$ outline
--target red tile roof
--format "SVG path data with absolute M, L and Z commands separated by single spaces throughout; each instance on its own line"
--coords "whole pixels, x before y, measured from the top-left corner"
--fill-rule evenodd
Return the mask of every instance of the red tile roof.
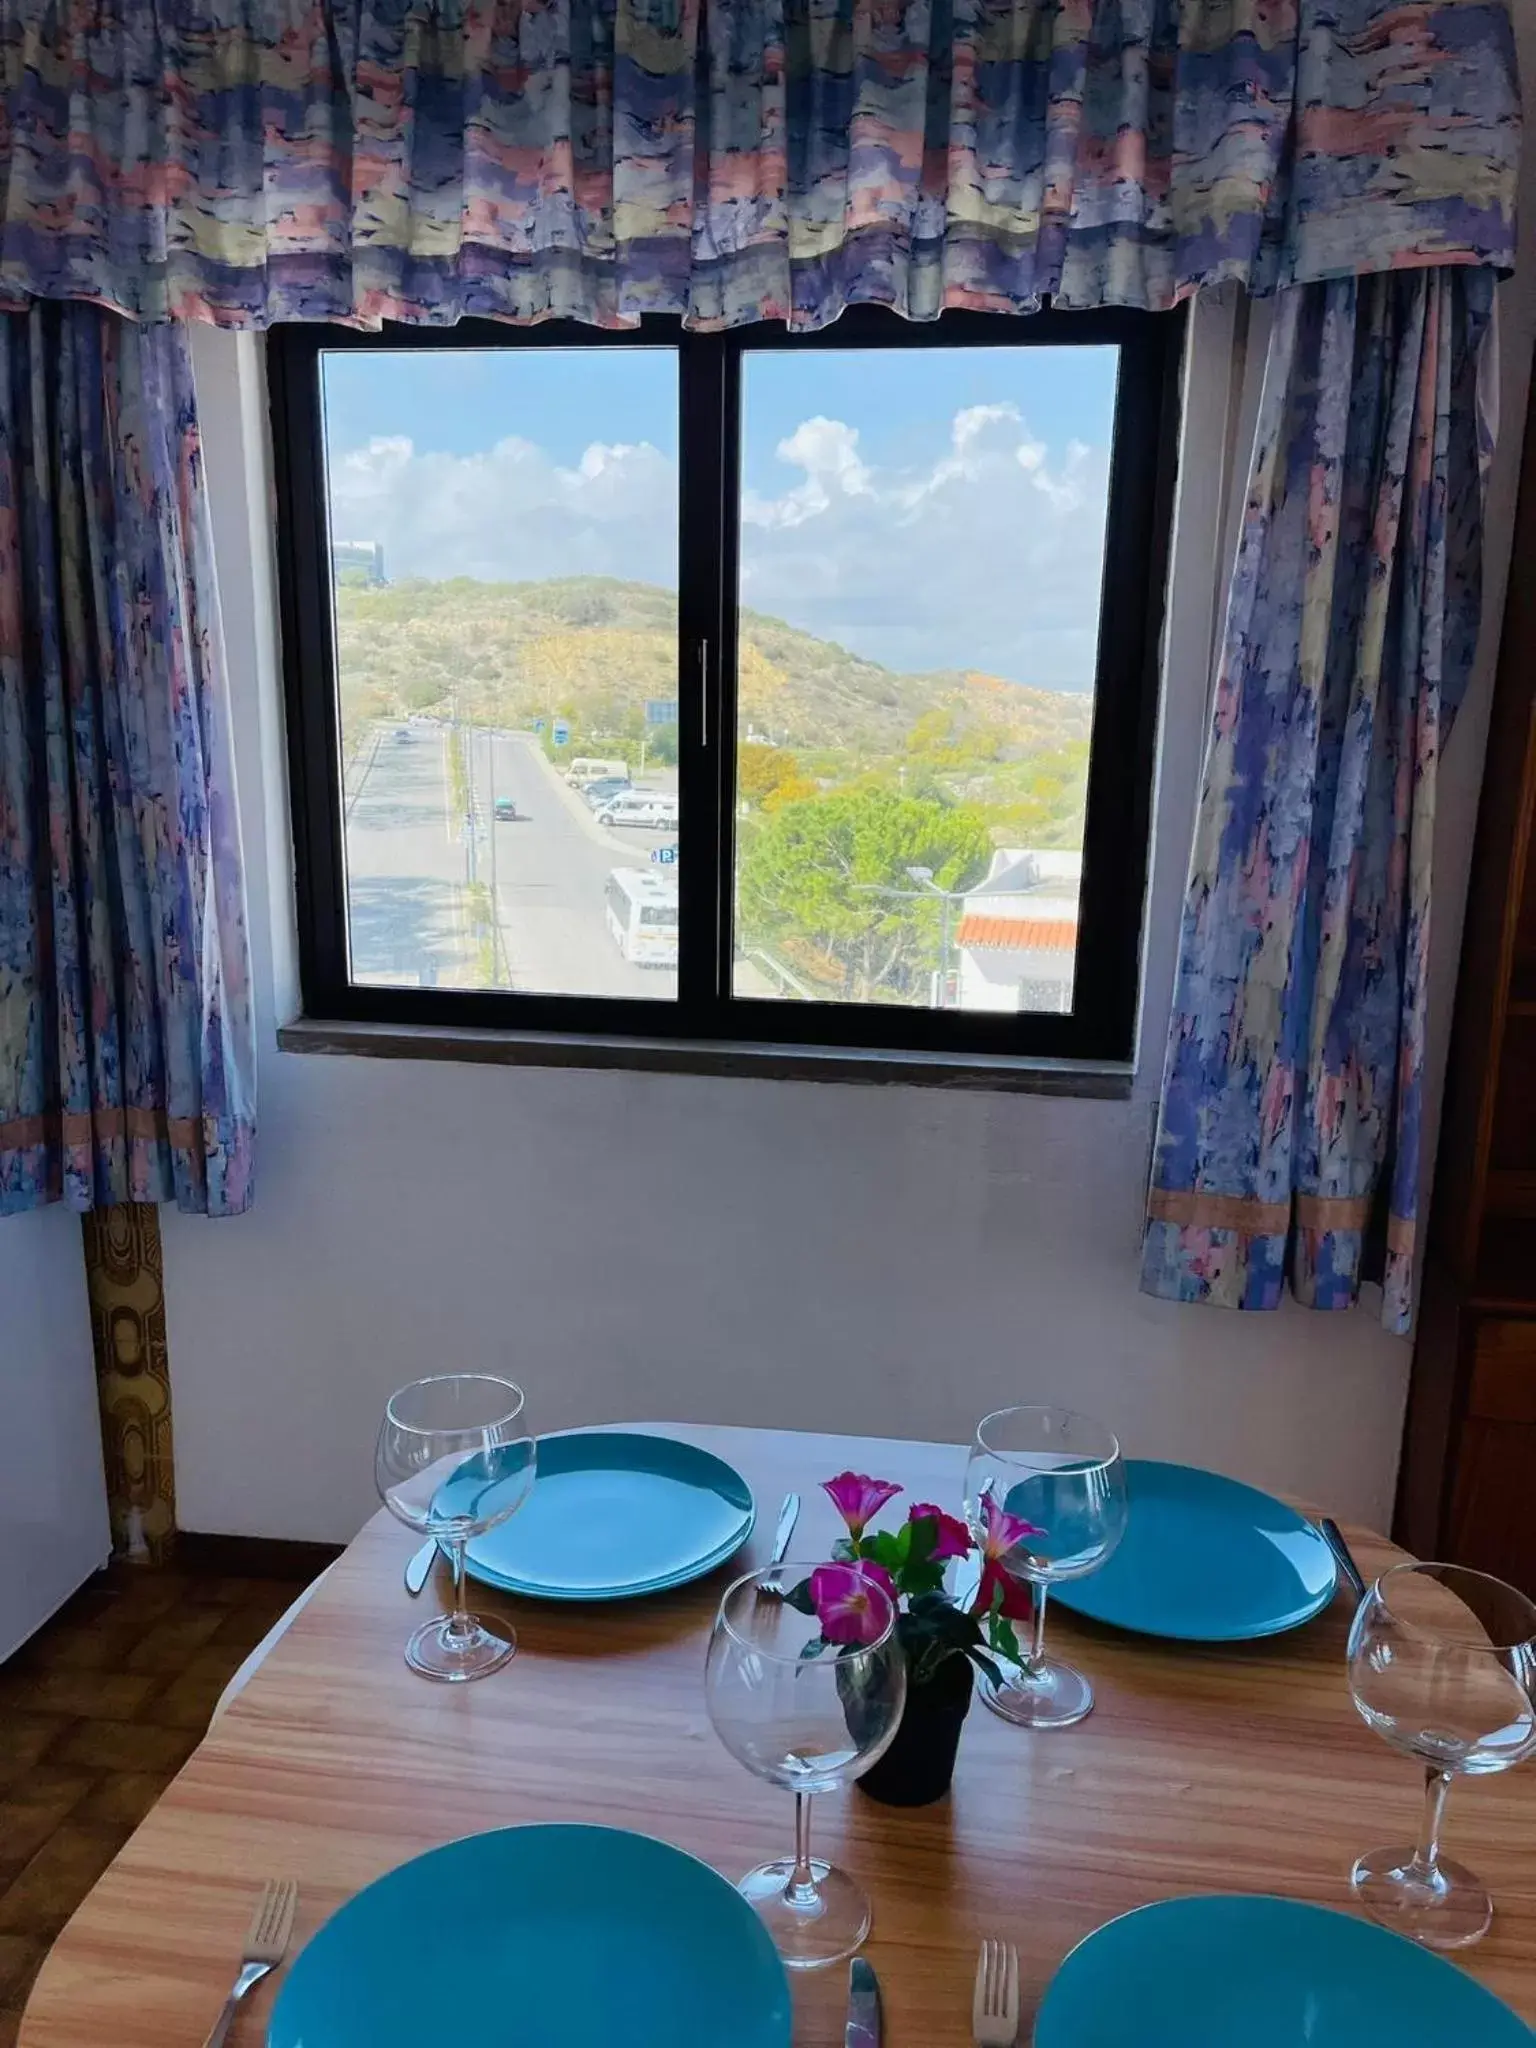
M 961 918 L 956 941 L 961 946 L 981 949 L 1019 951 L 1074 951 L 1077 937 L 1076 920 L 1015 918 L 972 914 Z

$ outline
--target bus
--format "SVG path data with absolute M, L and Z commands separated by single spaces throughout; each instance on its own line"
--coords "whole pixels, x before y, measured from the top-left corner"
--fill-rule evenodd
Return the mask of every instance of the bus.
M 674 874 L 660 874 L 638 869 L 621 868 L 610 871 L 605 888 L 605 911 L 609 933 L 625 958 L 637 964 L 675 970 L 678 962 L 678 883 Z
M 574 788 L 581 789 L 594 782 L 611 779 L 629 781 L 629 768 L 626 760 L 579 757 L 571 761 L 565 772 L 565 781 Z

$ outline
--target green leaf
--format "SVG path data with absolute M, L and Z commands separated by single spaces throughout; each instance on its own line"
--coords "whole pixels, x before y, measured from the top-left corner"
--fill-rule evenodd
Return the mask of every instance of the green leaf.
M 832 1647 L 824 1638 L 818 1637 L 812 1639 L 805 1644 L 799 1654 L 799 1661 L 808 1662 L 820 1656 L 823 1652 Z
M 1016 1664 L 1023 1662 L 1023 1656 L 1012 1621 L 998 1613 L 994 1613 L 990 1619 L 989 1636 L 992 1648 L 1002 1657 Z
M 863 1557 L 880 1565 L 897 1577 L 905 1561 L 905 1551 L 899 1535 L 888 1531 L 878 1531 L 867 1534 L 862 1540 L 861 1553 Z
M 805 1579 L 793 1588 L 785 1592 L 783 1596 L 786 1604 L 802 1614 L 811 1615 L 815 1613 L 815 1604 L 811 1594 L 810 1579 Z

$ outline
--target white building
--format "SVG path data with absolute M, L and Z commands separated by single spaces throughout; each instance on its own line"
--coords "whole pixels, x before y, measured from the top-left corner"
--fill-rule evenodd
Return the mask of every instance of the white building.
M 1070 1010 L 1075 966 L 1082 860 L 1079 850 L 998 849 L 986 880 L 966 894 L 956 934 L 958 961 L 958 1005 L 961 1010 L 1003 1012 L 1024 1010 L 1063 1013 Z

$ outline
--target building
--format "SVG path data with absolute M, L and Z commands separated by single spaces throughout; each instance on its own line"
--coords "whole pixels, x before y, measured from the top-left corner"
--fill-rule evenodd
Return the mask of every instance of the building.
M 338 581 L 362 582 L 374 588 L 385 584 L 383 543 L 376 541 L 349 541 L 333 540 L 332 545 L 333 578 Z
M 987 879 L 965 897 L 956 933 L 958 1007 L 962 1010 L 1000 1012 L 1025 1010 L 1064 1013 L 1070 1010 L 1074 977 L 1082 862 L 1080 850 L 997 849 Z

